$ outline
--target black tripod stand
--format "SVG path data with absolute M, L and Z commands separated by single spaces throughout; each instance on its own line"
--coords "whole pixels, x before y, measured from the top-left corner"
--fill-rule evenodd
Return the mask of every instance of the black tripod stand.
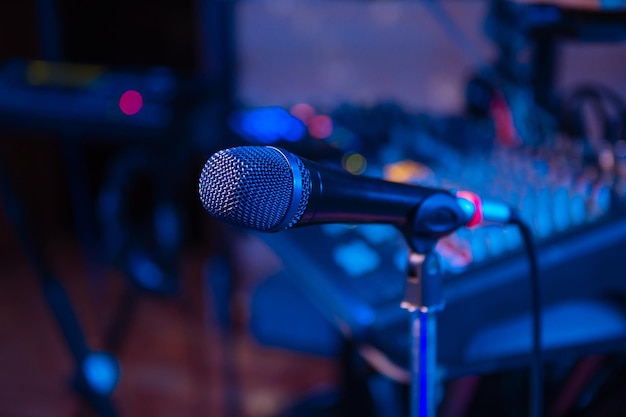
M 33 267 L 45 299 L 59 326 L 62 334 L 70 350 L 76 371 L 74 382 L 75 389 L 85 397 L 100 417 L 114 417 L 118 414 L 111 400 L 110 395 L 116 387 L 119 375 L 119 366 L 115 358 L 108 353 L 95 351 L 89 348 L 71 303 L 64 288 L 51 271 L 39 246 L 36 242 L 33 234 L 29 227 L 20 203 L 9 184 L 4 173 L 0 171 L 0 198 L 10 222 L 14 226 L 16 235 L 31 266 Z

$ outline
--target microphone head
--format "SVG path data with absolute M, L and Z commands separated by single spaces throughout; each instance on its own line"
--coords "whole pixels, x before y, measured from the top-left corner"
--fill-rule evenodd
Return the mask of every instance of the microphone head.
M 292 227 L 300 220 L 307 207 L 311 189 L 310 173 L 300 158 L 284 150 L 272 147 L 244 146 L 219 151 L 209 158 L 202 171 L 199 183 L 199 192 L 204 208 L 217 219 L 232 225 L 258 231 L 267 232 L 282 230 Z

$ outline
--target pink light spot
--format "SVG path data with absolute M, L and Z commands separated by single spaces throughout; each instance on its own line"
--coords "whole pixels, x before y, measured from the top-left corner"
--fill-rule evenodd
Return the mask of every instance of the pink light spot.
M 311 136 L 317 139 L 323 139 L 327 138 L 332 135 L 333 131 L 333 125 L 332 120 L 329 116 L 325 115 L 318 115 L 311 118 L 308 123 L 308 129 Z
M 304 123 L 307 124 L 311 118 L 315 116 L 315 109 L 311 105 L 304 103 L 300 103 L 291 107 L 290 112 L 293 116 L 299 119 Z
M 119 106 L 121 111 L 128 116 L 136 114 L 140 111 L 143 105 L 143 100 L 142 96 L 138 91 L 134 90 L 128 90 L 121 95 L 119 102 Z

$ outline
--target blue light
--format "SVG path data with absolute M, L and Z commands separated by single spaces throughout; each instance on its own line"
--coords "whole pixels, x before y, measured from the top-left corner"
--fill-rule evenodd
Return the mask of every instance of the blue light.
M 381 244 L 387 241 L 391 241 L 398 236 L 398 232 L 395 228 L 388 225 L 377 225 L 374 224 L 370 225 L 363 225 L 358 227 L 357 230 L 367 241 L 373 244 Z
M 335 237 L 339 236 L 350 230 L 350 226 L 348 226 L 344 224 L 338 224 L 331 223 L 327 224 L 324 224 L 320 226 L 324 233 L 330 236 Z
M 566 187 L 560 186 L 554 192 L 552 208 L 552 213 L 554 224 L 555 230 L 560 231 L 566 230 L 569 226 L 570 221 L 569 204 L 569 196 L 568 191 Z
M 83 373 L 88 384 L 94 391 L 102 395 L 109 395 L 115 388 L 119 378 L 119 366 L 116 360 L 110 354 L 99 352 L 91 352 L 85 359 L 82 365 Z
M 471 230 L 470 241 L 470 245 L 472 253 L 472 258 L 474 262 L 479 262 L 484 260 L 489 257 L 489 252 L 485 234 L 486 234 L 485 229 L 478 228 Z
M 394 264 L 397 269 L 401 271 L 406 271 L 407 267 L 409 253 L 407 248 L 402 248 L 398 250 L 397 250 L 394 255 Z
M 336 263 L 344 269 L 347 274 L 353 277 L 357 277 L 373 271 L 380 266 L 381 260 L 377 252 L 361 240 L 356 240 L 349 243 L 342 245 L 336 247 L 333 252 L 333 257 Z
M 597 205 L 603 214 L 604 213 L 611 209 L 612 199 L 611 189 L 608 186 L 604 186 L 598 190 L 597 197 Z
M 298 119 L 294 117 L 289 114 L 289 117 L 285 121 L 285 129 L 283 133 L 284 139 L 291 142 L 295 142 L 301 139 L 304 135 L 306 130 L 304 124 Z
M 600 2 L 602 10 L 603 9 L 609 10 L 614 9 L 618 9 L 623 8 L 624 4 L 623 0 L 601 0 Z
M 537 211 L 535 218 L 535 230 L 536 234 L 540 237 L 545 237 L 549 236 L 552 232 L 552 224 L 551 213 L 549 209 L 542 209 Z
M 129 256 L 128 264 L 132 275 L 141 285 L 149 289 L 156 289 L 166 280 L 162 272 L 154 262 L 142 252 L 138 251 L 133 251 Z
M 231 126 L 233 130 L 252 142 L 266 144 L 270 144 L 278 141 L 282 139 L 290 142 L 294 142 L 300 140 L 305 135 L 306 129 L 303 123 L 297 118 L 292 115 L 285 109 L 278 107 L 267 107 L 258 109 L 235 112 L 231 118 Z
M 165 204 L 157 207 L 155 211 L 155 230 L 156 238 L 160 246 L 160 247 L 167 248 L 174 250 L 176 245 L 179 241 L 179 231 L 181 227 L 179 223 L 177 213 L 175 207 L 170 204 Z
M 572 223 L 577 225 L 582 223 L 586 220 L 587 212 L 585 200 L 583 196 L 579 194 L 575 194 L 572 198 L 570 202 L 570 212 Z
M 492 227 L 488 228 L 485 228 L 486 236 L 488 240 L 488 247 L 490 256 L 496 256 L 500 255 L 506 251 L 507 247 L 504 232 L 501 227 Z
M 542 7 L 537 7 L 528 10 L 532 11 L 528 15 L 528 21 L 529 25 L 548 25 L 560 21 L 562 17 L 560 10 L 556 7 L 550 6 L 544 6 Z
M 271 143 L 276 141 L 280 138 L 276 127 L 278 123 L 275 113 L 266 109 L 261 109 L 261 110 L 249 112 L 243 119 L 242 122 L 243 131 L 250 136 L 255 137 L 261 142 L 266 143 Z

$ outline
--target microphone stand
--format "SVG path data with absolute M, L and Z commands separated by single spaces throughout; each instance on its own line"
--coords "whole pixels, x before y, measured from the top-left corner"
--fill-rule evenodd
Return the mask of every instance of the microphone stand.
M 404 296 L 401 306 L 409 311 L 411 315 L 410 348 L 410 372 L 411 376 L 409 417 L 436 417 L 436 403 L 438 379 L 437 372 L 437 313 L 443 309 L 444 305 L 442 294 L 442 280 L 439 257 L 432 249 L 424 254 L 411 250 L 408 257 L 407 277 Z
M 437 354 L 437 315 L 444 307 L 442 291 L 443 287 L 440 260 L 434 249 L 439 239 L 467 224 L 470 216 L 461 208 L 456 198 L 449 193 L 436 193 L 423 200 L 412 215 L 408 227 L 401 229 L 410 248 L 404 297 L 401 306 L 411 312 L 410 351 L 410 372 L 411 376 L 409 417 L 436 417 L 436 403 L 438 378 L 436 352 Z

